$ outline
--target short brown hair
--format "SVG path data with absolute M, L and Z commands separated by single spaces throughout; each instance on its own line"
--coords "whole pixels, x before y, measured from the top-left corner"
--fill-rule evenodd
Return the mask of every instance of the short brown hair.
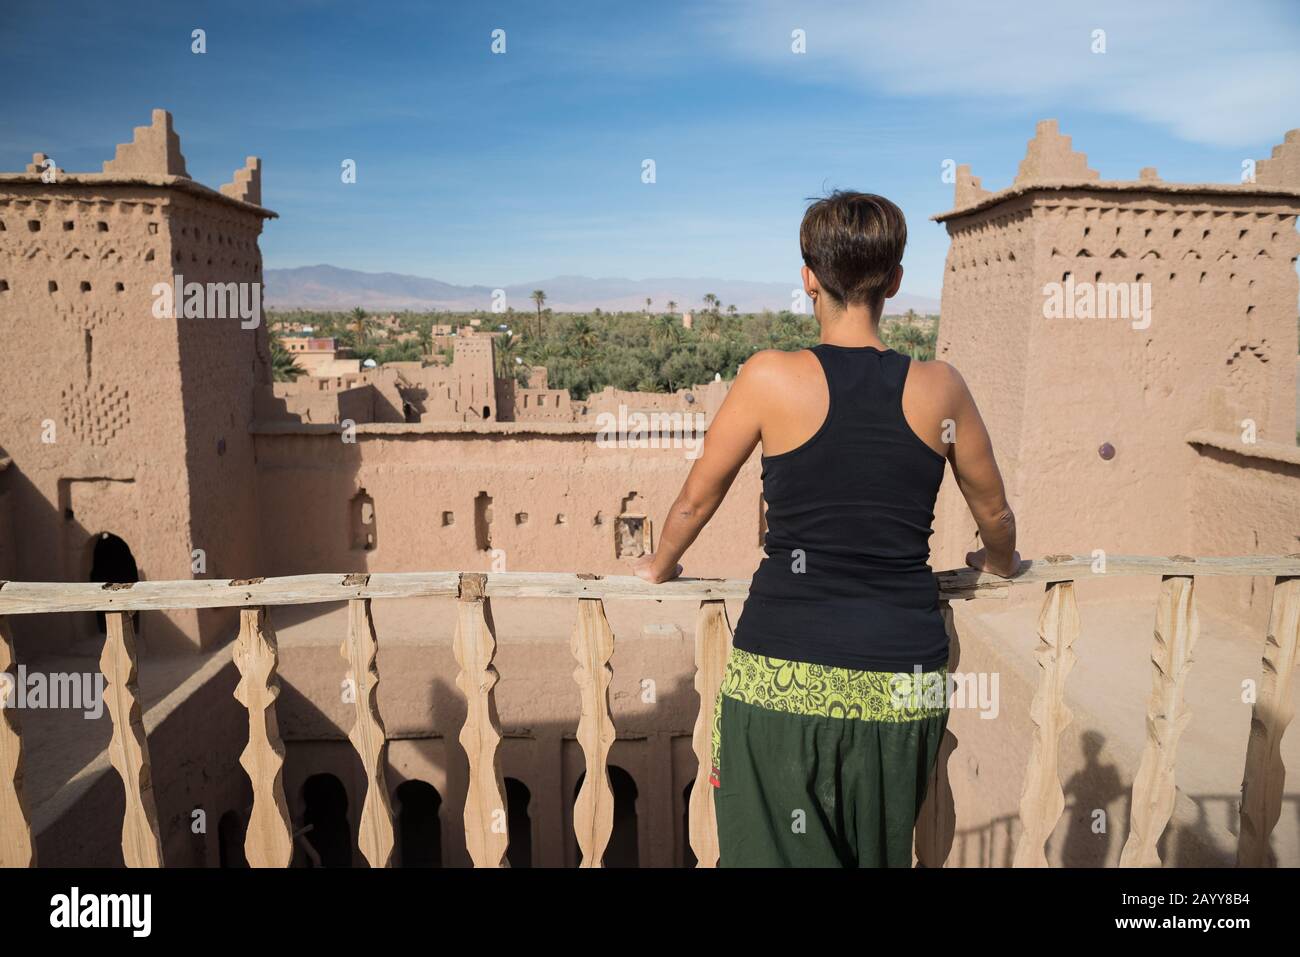
M 865 304 L 874 310 L 881 306 L 896 269 L 901 263 L 907 236 L 905 217 L 899 207 L 884 197 L 873 194 L 838 190 L 823 198 L 815 200 L 805 213 L 800 229 L 800 243 L 803 260 L 816 276 L 822 288 L 839 304 Z

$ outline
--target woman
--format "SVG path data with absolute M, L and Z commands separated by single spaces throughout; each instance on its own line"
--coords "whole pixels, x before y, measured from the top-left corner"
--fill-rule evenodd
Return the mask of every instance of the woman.
M 838 191 L 808 208 L 800 229 L 803 283 L 820 327 L 820 343 L 809 351 L 760 351 L 743 365 L 663 526 L 658 550 L 636 562 L 636 574 L 656 584 L 681 574 L 680 559 L 720 504 L 737 473 L 760 440 L 767 516 L 766 555 L 753 577 L 715 710 L 713 782 L 722 866 L 910 866 L 913 829 L 948 717 L 946 687 L 947 639 L 928 555 L 934 505 L 947 460 L 978 526 L 983 547 L 966 558 L 977 569 L 1010 578 L 1019 566 L 1013 517 L 987 434 L 970 392 L 956 370 L 942 361 L 916 362 L 886 347 L 878 333 L 883 304 L 900 289 L 906 226 L 901 209 L 878 195 Z

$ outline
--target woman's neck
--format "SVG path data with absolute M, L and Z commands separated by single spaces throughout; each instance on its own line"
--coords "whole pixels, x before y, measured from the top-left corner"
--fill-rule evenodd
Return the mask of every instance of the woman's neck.
M 887 348 L 879 336 L 878 327 L 879 318 L 865 306 L 852 305 L 836 311 L 825 318 L 819 317 L 820 331 L 820 343 L 845 347 L 873 347 L 881 349 Z

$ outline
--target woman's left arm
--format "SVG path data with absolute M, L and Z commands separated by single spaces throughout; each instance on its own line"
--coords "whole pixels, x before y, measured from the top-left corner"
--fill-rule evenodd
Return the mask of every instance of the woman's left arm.
M 667 582 L 681 573 L 680 559 L 719 507 L 739 471 L 760 440 L 761 403 L 767 390 L 763 382 L 771 377 L 772 353 L 760 352 L 745 362 L 706 432 L 702 455 L 695 461 L 665 521 L 657 550 L 637 560 L 632 567 L 636 575 L 653 583 Z

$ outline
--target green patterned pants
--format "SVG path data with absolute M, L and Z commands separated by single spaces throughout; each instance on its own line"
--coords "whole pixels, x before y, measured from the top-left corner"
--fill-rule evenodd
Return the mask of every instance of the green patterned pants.
M 948 721 L 946 670 L 914 674 L 850 670 L 759 656 L 734 648 L 729 659 L 714 713 L 712 776 L 719 834 L 721 867 L 911 867 L 914 826 Z

